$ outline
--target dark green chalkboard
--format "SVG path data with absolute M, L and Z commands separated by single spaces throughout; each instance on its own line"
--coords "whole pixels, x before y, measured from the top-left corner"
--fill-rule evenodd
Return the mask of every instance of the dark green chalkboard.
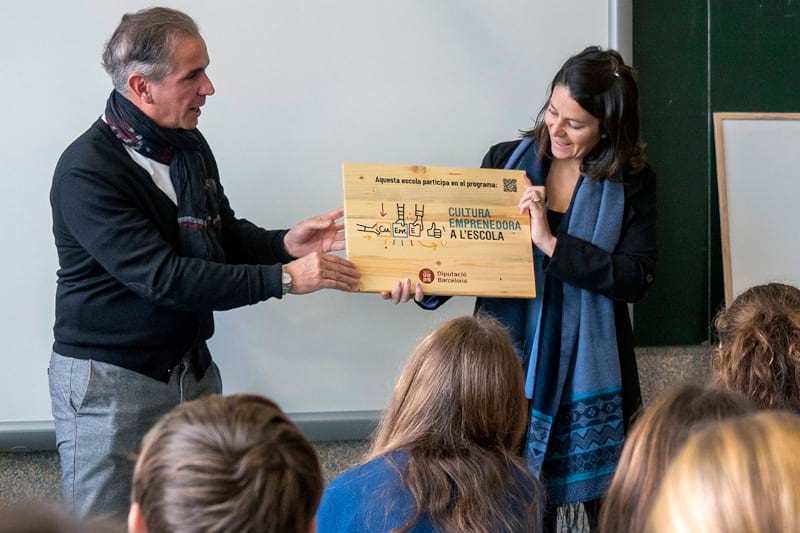
M 694 344 L 711 338 L 710 324 L 723 301 L 723 284 L 718 206 L 711 113 L 718 111 L 800 112 L 800 3 L 789 1 L 702 0 L 675 0 L 671 2 L 634 2 L 634 63 L 640 72 L 643 130 L 649 144 L 650 160 L 658 175 L 659 197 L 659 264 L 656 282 L 648 297 L 635 308 L 635 327 L 638 344 L 646 345 Z

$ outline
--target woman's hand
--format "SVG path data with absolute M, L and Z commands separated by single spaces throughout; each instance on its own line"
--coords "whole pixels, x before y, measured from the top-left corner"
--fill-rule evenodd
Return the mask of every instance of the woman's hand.
M 391 291 L 381 291 L 381 297 L 385 300 L 391 300 L 392 304 L 404 303 L 408 302 L 412 297 L 411 288 L 411 282 L 409 278 L 406 278 L 405 280 L 397 282 Z M 421 283 L 416 283 L 413 295 L 413 299 L 418 302 L 422 300 L 424 296 Z
M 556 237 L 552 234 L 547 220 L 546 205 L 546 191 L 544 186 L 533 186 L 529 179 L 525 175 L 525 180 L 528 186 L 524 192 L 518 204 L 521 214 L 528 209 L 530 217 L 530 225 L 531 239 L 534 245 L 544 252 L 548 257 L 552 255 L 556 244 Z

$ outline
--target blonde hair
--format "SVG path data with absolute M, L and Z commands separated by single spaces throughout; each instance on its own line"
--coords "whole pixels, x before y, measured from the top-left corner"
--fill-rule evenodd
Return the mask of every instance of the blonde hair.
M 408 465 L 401 472 L 401 480 L 409 490 L 415 504 L 415 513 L 399 531 L 408 531 L 423 514 L 429 515 L 433 523 L 444 531 L 486 532 L 503 530 L 524 531 L 538 527 L 540 508 L 540 486 L 527 470 L 519 450 L 525 432 L 527 415 L 521 366 L 507 331 L 494 319 L 481 316 L 457 318 L 446 323 L 420 342 L 397 382 L 391 401 L 379 426 L 368 460 L 402 449 L 408 452 Z
M 776 409 L 789 409 L 800 413 L 800 288 L 778 283 L 754 286 L 738 296 L 730 307 L 720 312 L 715 321 L 719 343 L 712 356 L 712 365 L 715 383 L 742 393 L 750 398 L 761 408 Z
M 307 533 L 312 522 L 322 493 L 323 477 L 316 453 L 300 431 L 274 402 L 260 396 L 244 394 L 224 397 L 216 395 L 181 404 L 166 415 L 146 434 L 134 472 L 132 500 L 138 503 L 149 533 L 218 533 L 232 531 L 240 533 Z
M 693 431 L 708 423 L 753 412 L 754 408 L 746 398 L 734 392 L 708 388 L 692 384 L 683 384 L 660 396 L 639 415 L 627 438 L 616 471 L 603 504 L 599 521 L 600 531 L 606 533 L 638 533 L 644 530 L 646 520 L 658 487 L 671 460 Z
M 763 412 L 714 424 L 692 436 L 670 466 L 659 491 L 647 524 L 647 532 L 692 533 L 696 532 L 735 533 L 781 532 L 800 531 L 800 416 L 786 412 Z

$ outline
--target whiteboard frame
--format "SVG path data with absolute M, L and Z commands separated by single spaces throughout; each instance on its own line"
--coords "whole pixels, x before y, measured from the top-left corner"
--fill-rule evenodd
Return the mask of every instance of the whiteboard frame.
M 725 154 L 725 146 L 723 122 L 727 120 L 759 120 L 763 121 L 778 120 L 793 120 L 800 121 L 800 113 L 732 112 L 713 112 L 714 136 L 717 177 L 720 217 L 725 298 L 726 307 L 730 306 L 734 299 L 733 288 L 733 279 L 731 259 L 731 240 L 728 207 L 728 184 Z

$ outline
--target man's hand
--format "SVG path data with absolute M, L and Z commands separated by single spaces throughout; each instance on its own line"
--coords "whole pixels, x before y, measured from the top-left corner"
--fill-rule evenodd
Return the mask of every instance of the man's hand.
M 300 258 L 315 252 L 327 252 L 345 249 L 344 232 L 343 208 L 339 208 L 331 212 L 304 220 L 294 225 L 284 237 L 284 246 L 287 253 L 293 257 Z
M 350 262 L 337 256 L 319 252 L 313 252 L 285 265 L 284 269 L 292 276 L 291 294 L 305 294 L 315 292 L 324 288 L 330 288 L 345 291 L 353 291 L 357 289 L 360 276 L 355 266 Z

